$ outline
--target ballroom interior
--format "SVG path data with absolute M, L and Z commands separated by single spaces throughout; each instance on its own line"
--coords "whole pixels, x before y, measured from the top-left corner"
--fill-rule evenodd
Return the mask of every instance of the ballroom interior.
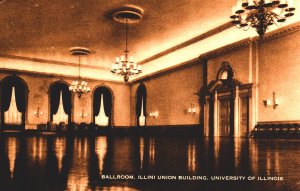
M 107 128 L 115 130 L 143 129 L 161 132 L 195 132 L 202 136 L 222 136 L 249 137 L 256 128 L 277 127 L 294 127 L 296 132 L 300 125 L 300 91 L 299 87 L 300 55 L 300 1 L 284 1 L 289 4 L 286 8 L 283 1 L 271 4 L 267 8 L 281 9 L 285 22 L 269 24 L 265 33 L 260 36 L 257 28 L 244 26 L 237 19 L 240 13 L 233 11 L 233 5 L 238 10 L 237 0 L 217 1 L 202 1 L 196 0 L 180 1 L 168 0 L 148 1 L 126 0 L 82 1 L 47 1 L 43 0 L 15 1 L 1 0 L 0 5 L 1 30 L 0 37 L 0 128 L 2 132 L 14 130 L 21 131 L 34 130 L 52 131 L 68 129 L 73 124 L 74 128 L 94 128 L 99 130 Z M 243 8 L 251 12 L 250 5 Z

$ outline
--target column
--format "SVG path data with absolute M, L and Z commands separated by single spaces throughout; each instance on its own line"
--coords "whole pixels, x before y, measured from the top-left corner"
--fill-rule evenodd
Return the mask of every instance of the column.
M 215 91 L 214 96 L 214 117 L 213 115 L 214 119 L 214 125 L 213 123 L 214 127 L 214 136 L 219 136 L 219 130 L 218 125 L 219 127 L 218 120 L 218 98 L 217 91 Z
M 203 122 L 204 128 L 204 136 L 209 136 L 209 109 L 210 103 L 209 105 L 210 101 L 209 103 L 209 98 L 205 98 L 204 109 L 204 124 Z
M 239 103 L 239 88 L 240 87 L 236 86 L 234 100 L 234 135 L 235 137 L 239 137 L 240 135 L 239 120 L 239 106 L 240 108 Z

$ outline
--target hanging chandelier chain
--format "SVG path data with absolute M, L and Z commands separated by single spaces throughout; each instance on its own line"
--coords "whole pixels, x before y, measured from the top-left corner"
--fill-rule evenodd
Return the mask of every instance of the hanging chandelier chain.
M 125 50 L 126 56 L 128 51 L 129 53 L 128 48 L 128 18 L 126 18 L 125 29 L 125 48 L 126 48 Z
M 89 92 L 90 92 L 90 88 L 85 80 L 81 80 L 81 56 L 90 54 L 91 51 L 89 49 L 81 47 L 75 47 L 71 49 L 70 50 L 71 54 L 77 56 L 78 56 L 78 80 L 74 80 L 70 86 L 69 85 L 69 89 L 72 93 L 77 94 L 78 98 L 79 98 L 83 95 Z
M 80 73 L 81 71 L 81 67 L 80 69 L 81 63 L 81 57 L 82 56 L 78 55 L 79 68 L 78 72 L 79 76 L 79 80 L 81 77 Z
M 116 57 L 116 61 L 112 66 L 111 72 L 114 74 L 123 76 L 125 82 L 128 82 L 129 78 L 142 72 L 141 66 L 135 63 L 134 64 L 133 57 L 129 57 L 128 42 L 128 25 L 130 20 L 129 19 L 131 18 L 125 18 L 125 46 L 124 55 L 123 57 L 122 55 L 120 60 L 119 57 Z

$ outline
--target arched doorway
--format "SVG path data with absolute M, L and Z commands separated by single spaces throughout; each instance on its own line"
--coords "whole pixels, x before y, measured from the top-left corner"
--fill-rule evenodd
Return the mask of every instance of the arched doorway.
M 11 129 L 18 130 L 25 130 L 26 117 L 27 111 L 28 89 L 28 87 L 25 81 L 19 77 L 15 75 L 12 75 L 7 77 L 3 79 L 0 86 L 1 96 L 0 101 L 1 99 L 1 125 L 2 129 L 7 130 Z
M 249 121 L 250 115 L 249 111 L 252 92 L 252 84 L 244 84 L 235 78 L 234 71 L 230 64 L 226 62 L 223 62 L 222 65 L 217 74 L 216 80 L 210 82 L 207 88 L 205 97 L 206 103 L 204 107 L 204 134 L 214 136 L 247 136 L 249 129 Z
M 72 120 L 72 114 L 71 116 L 72 106 L 72 96 L 70 91 L 69 90 L 69 86 L 66 82 L 62 81 L 56 81 L 50 85 L 49 92 L 50 113 L 50 121 L 55 124 L 58 124 L 62 122 L 68 124 L 70 124 Z
M 136 99 L 136 112 L 137 126 L 145 126 L 146 124 L 146 111 L 147 99 L 147 95 L 146 88 L 144 84 L 140 84 L 137 90 Z
M 93 93 L 93 106 L 92 104 L 93 112 L 93 123 L 99 126 L 107 127 L 108 126 L 113 126 L 112 120 L 113 106 L 113 97 L 112 92 L 109 87 L 101 86 L 96 88 L 95 89 Z

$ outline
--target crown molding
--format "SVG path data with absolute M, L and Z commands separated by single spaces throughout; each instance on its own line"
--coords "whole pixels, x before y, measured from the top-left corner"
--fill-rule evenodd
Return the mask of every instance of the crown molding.
M 135 80 L 130 81 L 130 85 L 134 85 L 135 84 L 140 83 L 151 80 L 152 79 L 168 74 L 193 66 L 201 63 L 202 58 L 195 58 L 191 60 L 190 60 L 174 66 L 164 69 L 158 71 L 144 76 L 139 78 L 133 79 Z
M 200 57 L 201 57 L 207 60 L 220 56 L 226 53 L 228 53 L 240 48 L 245 47 L 250 44 L 252 43 L 252 42 L 251 38 L 246 38 L 248 39 L 241 40 L 237 42 L 230 44 L 214 50 L 208 52 L 201 55 Z
M 58 65 L 67 66 L 78 67 L 78 63 L 72 63 L 60 61 L 49 60 L 45 59 L 35 58 L 30 57 L 18 56 L 14 55 L 0 54 L 0 57 L 3 58 L 11 59 L 15 60 L 19 60 L 32 62 L 45 63 L 49 64 Z M 104 70 L 102 69 L 108 70 L 108 68 L 104 67 L 89 65 L 83 65 L 81 63 L 81 67 L 95 69 L 99 69 Z
M 203 59 L 204 60 L 208 60 L 222 55 L 247 46 L 251 44 L 252 43 L 262 43 L 282 37 L 296 32 L 300 31 L 300 21 L 295 23 L 294 23 L 275 30 L 271 32 L 265 34 L 264 39 L 261 40 L 259 37 L 250 37 L 239 41 L 208 52 L 201 55 L 197 58 L 187 61 L 172 67 L 155 72 L 131 81 L 130 83 L 133 84 L 139 83 L 145 81 L 176 71 L 180 70 L 186 67 L 188 67 L 196 63 L 198 64 L 203 62 L 199 61 L 199 60 Z M 227 24 L 227 23 L 223 25 L 221 26 L 223 26 Z M 194 62 L 197 61 L 198 59 L 198 62 Z
M 231 22 L 227 22 L 227 23 L 221 25 L 215 28 L 193 38 L 177 45 L 159 53 L 154 55 L 139 62 L 136 64 L 141 64 L 141 65 L 149 62 L 164 56 L 176 51 L 183 48 L 191 45 L 200 41 L 208 38 L 219 33 L 232 27 L 233 27 L 232 23 Z
M 77 77 L 76 77 L 68 75 L 52 74 L 40 72 L 34 72 L 25 70 L 9 69 L 4 68 L 0 68 L 0 73 L 4 74 L 13 75 L 22 75 L 34 77 L 38 77 L 53 78 L 68 80 L 75 80 L 79 78 Z M 81 78 L 89 82 L 109 83 L 117 84 L 128 85 L 125 83 L 120 81 L 108 80 L 104 80 L 92 78 L 87 78 L 83 77 Z
M 275 39 L 280 38 L 287 35 L 300 31 L 300 22 L 296 22 L 296 23 L 291 24 L 275 30 L 265 34 L 264 38 L 262 39 L 261 39 L 257 36 L 252 38 L 250 37 L 234 43 L 227 45 L 217 49 L 213 50 L 201 55 L 204 59 L 208 59 L 207 60 L 215 57 L 220 56 L 226 53 L 228 53 L 240 48 L 245 47 L 250 44 L 253 43 L 257 43 L 261 44 Z
M 265 34 L 263 39 L 260 40 L 259 37 L 257 37 L 253 38 L 253 42 L 263 43 L 268 41 L 276 39 L 290 34 L 300 31 L 300 21 L 293 23 L 283 27 L 270 32 Z

